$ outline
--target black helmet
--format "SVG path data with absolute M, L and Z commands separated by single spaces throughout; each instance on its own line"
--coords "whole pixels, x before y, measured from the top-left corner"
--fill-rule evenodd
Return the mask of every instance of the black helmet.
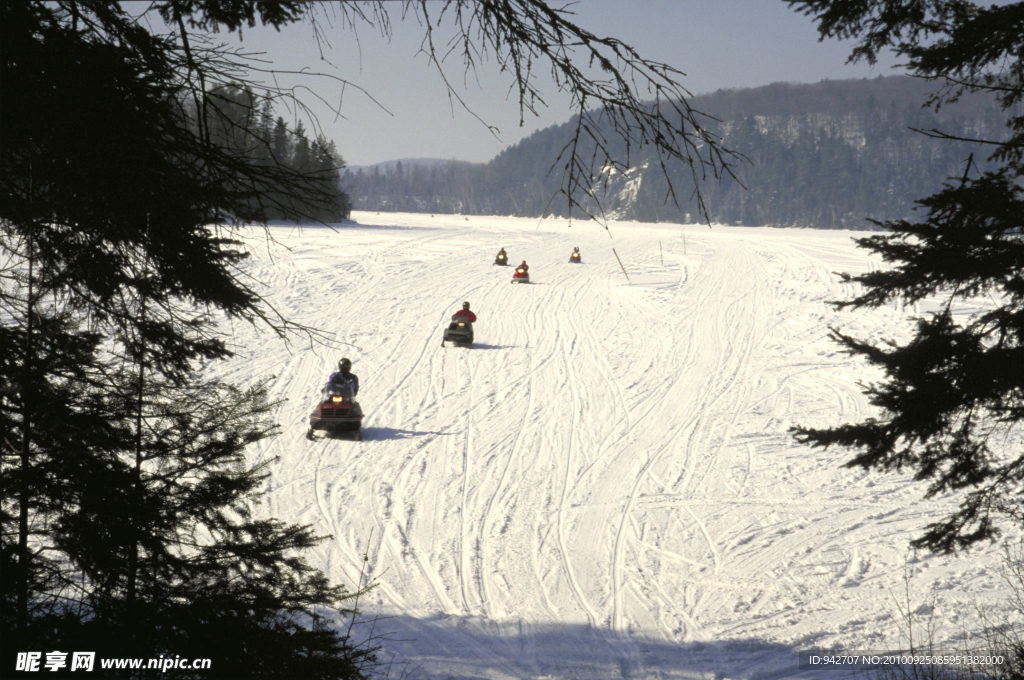
M 338 367 L 340 371 L 344 372 L 348 372 L 352 366 L 351 362 L 348 358 L 344 358 L 339 361 Z
M 468 301 L 464 301 L 462 307 L 465 310 L 469 310 L 470 308 L 470 304 Z

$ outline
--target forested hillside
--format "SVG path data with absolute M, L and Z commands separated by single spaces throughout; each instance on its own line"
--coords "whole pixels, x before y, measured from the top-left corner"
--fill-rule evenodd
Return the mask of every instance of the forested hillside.
M 916 199 L 935 191 L 947 178 L 962 176 L 969 155 L 982 166 L 988 150 L 977 144 L 936 139 L 913 131 L 934 129 L 968 138 L 1002 137 L 1005 118 L 985 97 L 969 96 L 936 112 L 920 105 L 937 85 L 906 77 L 881 77 L 871 80 L 825 81 L 811 85 L 779 83 L 746 90 L 724 90 L 694 98 L 693 107 L 720 121 L 710 123 L 730 147 L 750 159 L 735 166 L 736 179 L 710 180 L 701 188 L 712 220 L 726 224 L 870 228 L 867 218 L 883 220 L 910 217 Z M 502 152 L 487 164 L 452 163 L 431 167 L 406 164 L 344 173 L 342 181 L 356 209 L 371 210 L 533 216 L 568 214 L 566 197 L 556 196 L 563 171 L 557 155 L 572 136 L 573 121 L 540 131 Z M 696 220 L 697 209 L 688 167 L 668 165 L 668 176 L 675 188 L 679 207 L 672 202 L 658 159 L 642 147 L 631 156 L 632 171 L 593 178 L 604 185 L 603 209 L 609 217 L 650 221 Z

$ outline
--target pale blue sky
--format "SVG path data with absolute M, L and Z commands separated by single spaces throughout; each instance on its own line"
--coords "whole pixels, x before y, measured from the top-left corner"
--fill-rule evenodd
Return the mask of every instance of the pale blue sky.
M 288 27 L 280 33 L 266 28 L 245 30 L 242 45 L 249 51 L 261 51 L 281 69 L 295 70 L 303 68 L 330 73 L 367 90 L 388 112 L 350 86 L 343 91 L 338 83 L 321 77 L 300 79 L 311 92 L 299 93 L 305 101 L 316 102 L 316 95 L 341 106 L 343 119 L 318 106 L 318 121 L 349 165 L 365 165 L 402 158 L 434 157 L 483 162 L 538 129 L 567 121 L 571 114 L 568 97 L 559 94 L 551 81 L 541 81 L 549 105 L 538 118 L 528 114 L 522 128 L 509 76 L 498 73 L 492 62 L 480 68 L 475 79 L 464 79 L 460 61 L 454 59 L 444 64 L 449 79 L 478 116 L 501 130 L 497 138 L 457 104 L 450 104 L 439 74 L 418 51 L 423 32 L 414 17 L 401 21 L 401 4 L 393 6 L 393 34 L 390 44 L 366 24 L 358 28 L 358 43 L 351 31 L 336 25 L 327 33 L 331 43 L 322 62 L 309 23 Z M 819 42 L 812 19 L 795 12 L 779 0 L 585 0 L 570 6 L 578 24 L 596 34 L 615 36 L 638 49 L 643 56 L 672 65 L 687 74 L 682 83 L 695 95 L 725 88 L 751 87 L 782 81 L 809 83 L 827 79 L 860 78 L 899 73 L 888 56 L 873 68 L 864 63 L 845 64 L 852 45 L 835 41 Z M 226 43 L 238 45 L 239 36 L 220 36 Z

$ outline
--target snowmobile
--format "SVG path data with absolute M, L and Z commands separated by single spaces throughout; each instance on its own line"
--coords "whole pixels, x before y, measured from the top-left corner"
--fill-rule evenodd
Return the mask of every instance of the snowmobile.
M 578 249 L 575 249 L 570 256 L 569 263 L 581 263 L 581 255 Z
M 452 342 L 457 346 L 464 346 L 472 348 L 473 344 L 473 326 L 471 321 L 466 316 L 453 316 L 450 325 L 444 332 L 442 343 L 443 348 L 446 341 Z
M 329 382 L 323 389 L 320 403 L 311 414 L 306 438 L 313 440 L 315 431 L 322 430 L 330 434 L 343 432 L 352 434 L 356 441 L 362 441 L 361 426 L 363 415 L 360 405 L 355 401 L 351 385 L 345 383 Z
M 515 272 L 511 281 L 513 283 L 530 283 L 530 278 L 527 269 L 521 265 L 517 267 Z
M 507 256 L 504 250 L 501 250 L 498 254 L 493 264 L 503 266 L 507 266 L 508 262 L 507 260 Z

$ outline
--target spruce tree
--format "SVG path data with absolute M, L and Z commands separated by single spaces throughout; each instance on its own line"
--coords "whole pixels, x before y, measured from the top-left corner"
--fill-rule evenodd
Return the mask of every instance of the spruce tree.
M 891 267 L 844 279 L 862 285 L 864 292 L 839 307 L 877 307 L 897 300 L 907 306 L 935 295 L 945 302 L 918 319 L 910 341 L 875 344 L 837 331 L 834 338 L 849 352 L 884 370 L 885 380 L 865 387 L 871 403 L 879 409 L 879 416 L 832 428 L 796 428 L 797 440 L 816 446 L 842 446 L 858 451 L 848 466 L 889 471 L 912 470 L 916 479 L 929 482 L 927 496 L 956 492 L 962 500 L 956 512 L 929 525 L 913 545 L 947 553 L 999 535 L 1002 520 L 1024 525 L 1020 499 L 1024 491 L 1024 189 L 1024 116 L 1019 114 L 1024 92 L 1024 3 L 985 8 L 971 3 L 847 3 L 817 0 L 790 3 L 816 17 L 823 37 L 859 38 L 853 55 L 873 59 L 879 50 L 891 46 L 908 58 L 911 71 L 935 81 L 937 89 L 929 103 L 936 105 L 955 100 L 968 91 L 991 92 L 1003 110 L 1009 135 L 979 141 L 992 149 L 993 170 L 979 171 L 970 157 L 964 158 L 962 175 L 950 179 L 932 196 L 916 201 L 925 213 L 921 220 L 893 220 L 882 224 L 888 233 L 858 240 L 859 244 L 882 258 Z M 920 128 L 928 136 L 966 141 L 955 132 Z M 956 312 L 964 303 L 974 303 L 984 312 Z
M 4 272 L 0 285 L 4 321 L 0 329 L 0 432 L 2 632 L 4 674 L 14 667 L 14 653 L 42 649 L 96 650 L 103 657 L 151 657 L 170 651 L 213 660 L 213 666 L 194 677 L 360 677 L 373 652 L 352 647 L 336 625 L 350 594 L 304 563 L 302 552 L 322 540 L 308 528 L 261 517 L 254 507 L 267 472 L 246 462 L 246 447 L 274 434 L 264 380 L 245 390 L 201 379 L 202 364 L 231 355 L 209 318 L 212 311 L 268 325 L 282 335 L 289 328 L 237 274 L 244 252 L 225 217 L 259 219 L 265 214 L 260 201 L 270 187 L 279 187 L 299 202 L 318 192 L 289 168 L 252 162 L 249 129 L 254 100 L 244 89 L 220 87 L 198 104 L 182 98 L 168 44 L 142 29 L 119 6 L 102 3 L 0 3 L 2 81 L 20 96 L 0 100 L 5 133 L 0 136 L 0 247 Z

